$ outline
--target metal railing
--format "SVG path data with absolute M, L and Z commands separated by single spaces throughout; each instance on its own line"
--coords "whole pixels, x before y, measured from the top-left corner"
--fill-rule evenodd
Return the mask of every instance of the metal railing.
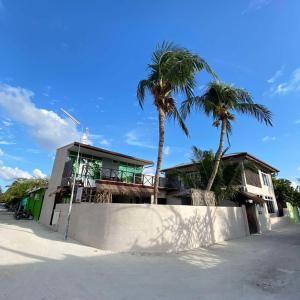
M 76 175 L 78 183 L 81 182 L 83 186 L 95 186 L 95 181 L 100 180 L 105 180 L 125 183 L 130 184 L 137 184 L 147 186 L 154 186 L 154 176 L 146 174 L 132 172 L 128 171 L 109 168 L 104 168 L 100 167 L 98 170 L 94 171 L 89 170 L 89 168 L 82 168 L 79 173 Z M 62 178 L 62 185 L 70 185 L 70 180 L 72 177 Z M 160 187 L 164 184 L 160 179 Z

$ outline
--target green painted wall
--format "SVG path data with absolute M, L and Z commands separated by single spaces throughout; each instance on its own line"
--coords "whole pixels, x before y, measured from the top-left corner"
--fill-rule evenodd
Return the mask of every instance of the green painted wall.
M 79 163 L 79 165 L 76 164 L 77 157 L 77 153 L 75 152 L 70 152 L 69 154 L 69 158 L 72 162 L 73 174 L 74 174 L 76 170 L 78 172 L 80 176 L 87 176 L 91 178 L 96 179 L 100 178 L 100 173 L 102 165 L 102 160 L 101 158 L 90 155 L 84 154 L 80 154 Z M 89 164 L 89 167 L 88 174 L 83 174 L 84 170 L 83 170 L 82 166 L 88 164 Z
M 135 165 L 124 163 L 120 162 L 119 169 L 120 172 L 122 172 L 122 178 L 127 178 L 125 179 L 127 183 L 133 183 L 134 179 L 133 180 L 134 174 L 138 174 L 137 175 L 142 173 L 143 167 Z
M 289 216 L 293 223 L 300 223 L 300 220 L 299 211 L 297 207 L 293 207 L 288 201 L 287 203 L 287 207 Z
M 44 187 L 43 189 L 40 189 L 30 194 L 30 195 L 28 198 L 27 205 L 26 209 L 31 211 L 30 212 L 32 213 L 34 220 L 38 221 L 40 216 L 41 209 L 42 207 L 45 191 Z

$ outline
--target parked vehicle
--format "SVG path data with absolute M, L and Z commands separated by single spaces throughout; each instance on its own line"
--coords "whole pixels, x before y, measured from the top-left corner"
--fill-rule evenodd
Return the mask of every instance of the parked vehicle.
M 14 215 L 15 219 L 19 220 L 21 219 L 25 219 L 32 220 L 33 218 L 33 216 L 30 211 L 22 210 L 20 211 L 16 211 Z

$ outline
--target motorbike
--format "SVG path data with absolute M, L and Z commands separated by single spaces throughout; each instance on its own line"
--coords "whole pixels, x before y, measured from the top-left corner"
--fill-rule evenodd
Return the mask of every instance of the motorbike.
M 32 220 L 33 218 L 33 217 L 30 211 L 25 211 L 21 210 L 23 211 L 16 211 L 14 215 L 15 219 L 19 220 L 21 219 L 25 219 Z

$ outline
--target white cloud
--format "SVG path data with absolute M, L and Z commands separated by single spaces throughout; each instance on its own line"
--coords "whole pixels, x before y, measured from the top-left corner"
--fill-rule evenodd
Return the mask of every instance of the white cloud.
M 43 173 L 40 169 L 34 169 L 32 175 L 33 173 L 33 177 L 38 178 L 46 178 L 47 176 L 47 175 Z
M 281 69 L 277 70 L 273 76 L 266 81 L 271 84 L 275 82 L 277 79 L 283 75 L 283 66 Z
M 1 160 L 0 163 L 0 178 L 1 178 L 6 181 L 15 180 L 13 179 L 22 178 L 28 179 L 35 178 L 46 178 L 47 176 L 42 171 L 38 169 L 34 169 L 31 175 L 29 172 L 28 172 L 17 167 L 13 168 L 14 167 L 5 166 Z
M 59 115 L 52 111 L 40 108 L 37 107 L 32 101 L 34 94 L 32 91 L 18 87 L 14 87 L 7 84 L 0 84 L 0 105 L 6 112 L 10 118 L 26 126 L 30 135 L 43 147 L 49 150 L 53 150 L 61 146 L 79 139 L 79 133 L 77 130 L 75 125 L 69 119 L 60 117 Z
M 5 153 L 0 147 L 0 156 L 4 156 L 6 158 L 18 161 L 23 161 L 24 159 L 22 157 L 16 156 L 9 154 Z
M 129 145 L 141 147 L 152 149 L 154 149 L 157 147 L 153 146 L 153 145 L 141 140 L 140 138 L 140 134 L 135 130 L 131 130 L 125 134 L 125 142 Z
M 300 91 L 300 68 L 296 68 L 291 75 L 289 80 L 285 82 L 283 82 L 277 85 L 273 85 L 270 89 L 271 94 L 275 95 L 276 94 L 286 94 L 290 92 L 296 92 Z
M 8 120 L 4 120 L 3 119 L 2 124 L 7 127 L 11 127 L 13 124 L 10 119 L 6 119 Z
M 32 178 L 32 175 L 27 172 L 20 169 L 16 167 L 17 168 L 13 168 L 5 166 L 0 166 L 0 176 L 2 179 L 7 181 L 19 178 L 25 178 L 27 179 Z
M 151 167 L 144 168 L 144 169 L 143 173 L 147 175 L 153 175 L 154 177 L 155 171 L 156 171 L 155 166 L 151 166 Z
M 295 181 L 291 180 L 291 184 L 294 189 L 296 189 L 299 184 Z
M 30 179 L 34 178 L 38 179 L 41 178 L 46 178 L 47 176 L 42 171 L 38 169 L 34 169 L 32 173 L 32 174 L 17 167 L 13 168 L 14 167 L 5 166 L 1 160 L 0 162 L 0 178 L 6 181 L 9 181 L 14 180 L 19 178 Z
M 297 121 L 296 119 L 295 124 L 300 124 L 300 119 L 298 120 Z
M 170 155 L 171 151 L 171 150 L 170 146 L 165 146 L 164 149 L 164 153 L 166 156 Z
M 273 0 L 251 0 L 249 3 L 247 8 L 243 11 L 242 10 L 242 14 L 244 14 L 255 11 L 259 10 L 269 5 L 272 1 Z
M 89 142 L 92 144 L 96 144 L 96 145 L 98 144 L 102 146 L 110 146 L 111 144 L 111 140 L 108 139 L 103 136 L 105 135 L 99 134 L 89 134 Z
M 106 139 L 104 138 L 100 140 L 99 143 L 100 145 L 105 146 L 109 146 L 110 144 L 110 142 Z
M 16 143 L 15 142 L 11 142 L 3 140 L 0 140 L 0 145 L 15 145 Z
M 32 148 L 28 148 L 30 149 L 26 149 L 26 152 L 35 154 L 39 154 L 40 152 L 40 150 Z
M 266 136 L 262 138 L 262 141 L 265 142 L 275 141 L 276 139 L 276 137 L 274 136 Z

